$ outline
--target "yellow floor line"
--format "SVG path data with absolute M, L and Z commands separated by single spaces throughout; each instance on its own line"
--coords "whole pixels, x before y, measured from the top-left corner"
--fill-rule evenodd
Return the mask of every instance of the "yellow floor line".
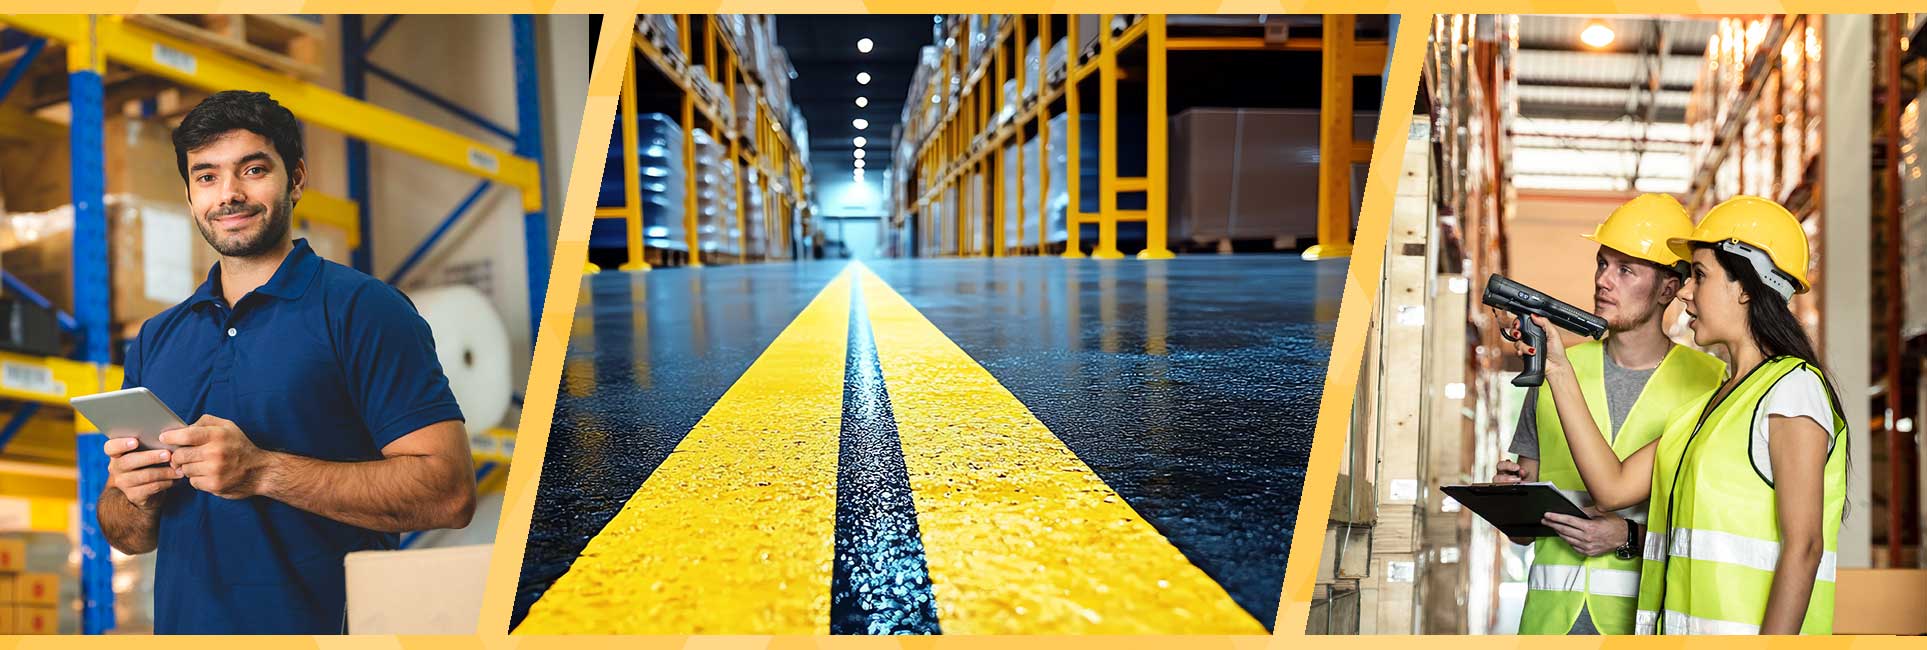
M 1140 516 L 991 375 L 872 272 L 859 266 L 861 285 L 905 455 L 941 624 L 945 634 L 1046 633 L 1265 633 L 1263 626 Z
M 707 413 L 542 598 L 535 602 L 516 633 L 649 634 L 727 633 L 748 634 L 820 634 L 828 632 L 835 528 L 835 494 L 852 275 L 847 271 L 828 284 Z

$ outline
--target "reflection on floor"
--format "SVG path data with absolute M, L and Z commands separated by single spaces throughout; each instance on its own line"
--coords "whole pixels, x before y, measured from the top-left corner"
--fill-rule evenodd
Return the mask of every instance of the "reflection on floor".
M 519 632 L 956 633 L 1263 632 L 1276 612 L 1345 266 L 1266 256 L 1111 262 L 1035 258 L 796 264 L 600 273 L 583 281 L 513 618 Z

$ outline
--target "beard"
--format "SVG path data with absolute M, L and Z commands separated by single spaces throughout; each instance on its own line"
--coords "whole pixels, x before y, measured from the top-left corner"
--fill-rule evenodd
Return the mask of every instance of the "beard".
M 286 239 L 291 228 L 293 202 L 285 193 L 274 201 L 272 207 L 258 204 L 231 205 L 218 208 L 203 218 L 195 219 L 195 224 L 206 242 L 224 257 L 243 258 L 254 257 L 273 250 L 282 240 Z M 266 218 L 263 224 L 251 234 L 245 232 L 234 234 L 223 240 L 209 225 L 209 219 L 250 212 L 263 212 Z
M 1663 306 L 1656 305 L 1654 300 L 1648 300 L 1640 304 L 1646 308 L 1636 314 L 1624 304 L 1617 304 L 1613 314 L 1607 318 L 1607 329 L 1611 332 L 1623 332 L 1636 329 L 1654 319 L 1662 317 L 1665 311 Z

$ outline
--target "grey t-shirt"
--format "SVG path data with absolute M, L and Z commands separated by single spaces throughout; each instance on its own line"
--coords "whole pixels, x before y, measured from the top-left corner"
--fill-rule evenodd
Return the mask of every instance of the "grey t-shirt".
M 1604 353 L 1602 378 L 1606 393 L 1610 427 L 1607 433 L 1609 440 L 1616 439 L 1617 431 L 1626 419 L 1645 386 L 1657 369 L 1634 370 L 1622 368 L 1615 363 L 1610 353 Z M 1509 450 L 1523 458 L 1539 458 L 1536 416 L 1539 387 L 1529 389 Z M 1600 634 L 1584 606 L 1568 633 L 1572 635 L 1593 635 Z
M 1615 439 L 1618 430 L 1628 416 L 1632 407 L 1657 368 L 1638 370 L 1621 368 L 1614 362 L 1610 353 L 1603 354 L 1603 382 L 1607 396 L 1607 406 L 1611 431 L 1607 432 L 1609 441 Z M 1509 451 L 1523 458 L 1539 458 L 1536 417 L 1539 387 L 1529 389 L 1513 438 L 1508 447 Z

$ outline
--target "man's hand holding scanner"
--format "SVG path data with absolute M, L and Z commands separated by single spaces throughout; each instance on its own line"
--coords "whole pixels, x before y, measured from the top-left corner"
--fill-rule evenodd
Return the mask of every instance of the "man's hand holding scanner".
M 139 450 L 139 441 L 133 437 L 108 439 L 104 445 L 104 452 L 108 458 L 109 486 L 122 493 L 129 502 L 141 511 L 153 513 L 158 511 L 164 498 L 163 494 L 183 475 L 172 463 L 173 452 L 166 450 Z
M 265 483 L 273 463 L 273 455 L 254 445 L 249 437 L 232 421 L 205 414 L 189 426 L 161 433 L 161 442 L 179 447 L 168 460 L 178 478 L 185 478 L 193 488 L 228 499 L 240 499 L 266 493 Z

